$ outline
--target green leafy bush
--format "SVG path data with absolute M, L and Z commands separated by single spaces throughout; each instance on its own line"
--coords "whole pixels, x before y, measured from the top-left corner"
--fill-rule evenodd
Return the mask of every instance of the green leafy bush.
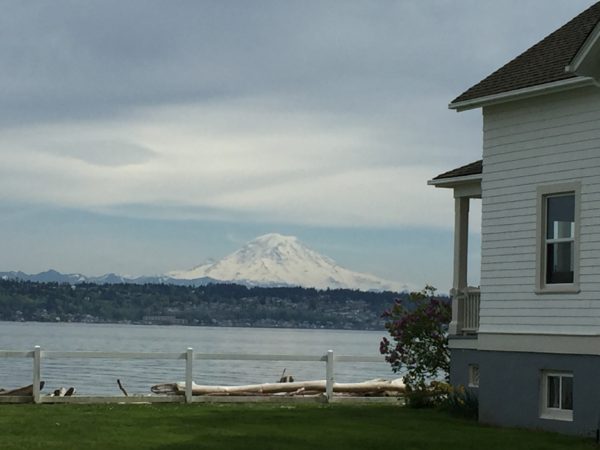
M 470 390 L 461 385 L 457 386 L 452 386 L 445 383 L 437 383 L 435 389 L 438 393 L 437 402 L 442 409 L 446 410 L 455 415 L 475 419 L 478 417 L 478 397 Z

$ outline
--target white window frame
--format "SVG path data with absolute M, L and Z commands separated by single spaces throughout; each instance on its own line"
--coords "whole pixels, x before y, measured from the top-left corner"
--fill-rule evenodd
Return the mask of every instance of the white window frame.
M 479 386 L 480 376 L 479 365 L 477 364 L 469 364 L 468 367 L 468 387 L 473 388 L 478 388 Z
M 551 408 L 547 406 L 548 402 L 548 377 L 560 377 L 561 379 L 559 399 L 562 401 L 562 378 L 571 378 L 573 381 L 573 373 L 565 371 L 548 371 L 542 371 L 541 389 L 540 396 L 540 417 L 544 419 L 567 421 L 573 421 L 573 415 L 574 409 L 569 410 L 558 408 Z M 574 380 L 573 382 L 573 398 L 574 396 Z M 571 402 L 574 404 L 574 397 Z
M 535 293 L 540 294 L 580 293 L 579 277 L 580 220 L 581 190 L 581 182 L 570 183 L 558 184 L 539 186 L 537 190 L 536 252 L 536 280 Z M 547 219 L 547 206 L 546 198 L 555 196 L 568 195 L 574 195 L 575 208 L 574 212 L 573 265 L 573 283 L 549 284 L 546 283 L 547 245 L 546 233 Z

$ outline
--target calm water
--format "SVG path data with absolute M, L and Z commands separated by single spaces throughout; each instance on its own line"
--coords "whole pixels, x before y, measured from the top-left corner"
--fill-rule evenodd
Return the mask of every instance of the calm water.
M 174 352 L 184 352 L 188 346 L 201 353 L 288 354 L 321 355 L 332 349 L 337 354 L 361 356 L 378 356 L 379 342 L 385 331 L 311 330 L 211 327 L 149 326 L 110 324 L 39 323 L 0 322 L 0 350 L 30 351 L 36 344 L 49 351 L 95 351 Z M 148 394 L 152 385 L 165 382 L 181 381 L 185 379 L 185 360 L 136 360 L 132 361 L 99 359 L 42 359 L 42 379 L 46 381 L 45 393 L 62 386 L 67 387 L 74 386 L 79 394 L 86 395 L 94 394 L 121 395 L 115 380 L 120 379 L 130 394 Z M 278 381 L 284 368 L 298 380 L 325 379 L 325 363 L 316 362 L 219 361 L 194 361 L 194 381 L 199 384 L 235 385 Z M 386 362 L 380 363 L 337 363 L 335 369 L 336 382 L 353 382 L 376 378 L 397 378 Z M 13 388 L 31 383 L 32 361 L 28 358 L 0 358 L 0 388 Z

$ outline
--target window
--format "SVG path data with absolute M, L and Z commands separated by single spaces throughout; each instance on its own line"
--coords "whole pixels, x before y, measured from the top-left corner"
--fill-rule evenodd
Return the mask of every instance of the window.
M 574 270 L 575 222 L 574 216 L 575 210 L 575 197 L 573 193 L 569 194 L 551 195 L 544 197 L 546 215 L 545 213 L 545 284 L 572 284 L 574 280 Z
M 540 293 L 553 292 L 578 292 L 578 246 L 579 184 L 570 184 L 572 185 L 551 186 L 538 189 L 538 261 L 537 288 Z
M 541 411 L 541 417 L 544 418 L 560 420 L 573 420 L 573 377 L 572 373 L 566 372 L 543 372 L 542 382 Z
M 469 364 L 468 369 L 468 386 L 471 387 L 479 387 L 479 365 L 473 364 Z

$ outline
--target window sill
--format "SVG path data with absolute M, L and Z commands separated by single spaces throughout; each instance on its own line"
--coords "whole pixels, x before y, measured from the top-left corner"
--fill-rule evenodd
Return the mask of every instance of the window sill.
M 547 411 L 540 415 L 541 419 L 562 421 L 571 422 L 573 421 L 573 416 L 572 411 Z
M 581 292 L 581 291 L 578 285 L 558 285 L 556 286 L 540 288 L 535 289 L 534 293 L 540 295 L 553 294 L 577 294 Z

